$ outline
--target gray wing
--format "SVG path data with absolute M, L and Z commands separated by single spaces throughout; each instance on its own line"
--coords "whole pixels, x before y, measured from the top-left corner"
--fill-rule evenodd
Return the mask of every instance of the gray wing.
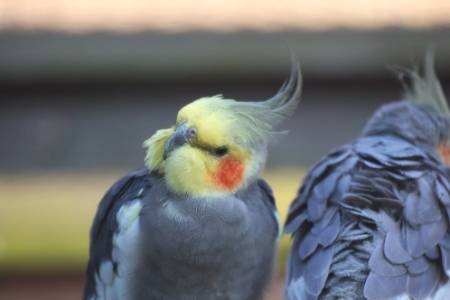
M 311 170 L 290 210 L 286 230 L 294 235 L 294 243 L 290 258 L 286 293 L 289 300 L 300 299 L 317 299 L 326 296 L 349 298 L 387 299 L 398 295 L 408 295 L 415 299 L 422 299 L 435 293 L 448 280 L 444 272 L 449 269 L 450 235 L 448 231 L 450 196 L 449 173 L 443 169 L 436 157 L 396 138 L 375 137 L 360 139 L 345 151 L 337 151 L 326 157 Z
M 269 212 L 271 217 L 273 218 L 274 224 L 276 227 L 276 231 L 278 234 L 279 230 L 279 224 L 278 213 L 275 200 L 272 189 L 270 187 L 264 180 L 260 179 L 258 179 L 257 184 L 258 182 L 258 186 L 262 192 L 263 197 L 262 200 L 265 206 Z
M 378 172 L 368 171 L 362 172 L 355 180 L 351 192 L 344 201 L 353 215 L 364 218 L 375 226 L 377 231 L 374 237 L 374 250 L 368 262 L 370 272 L 364 286 L 364 296 L 368 299 L 384 299 L 401 295 L 405 295 L 414 299 L 423 299 L 435 296 L 439 289 L 448 282 L 448 276 L 450 269 L 450 234 L 448 230 L 450 206 L 450 184 L 448 176 L 437 167 L 424 166 L 431 161 L 423 161 L 413 173 L 396 174 L 395 178 L 385 181 L 390 176 L 389 171 Z
M 95 298 L 96 292 L 96 287 L 95 280 L 99 275 L 102 263 L 106 261 L 111 263 L 110 265 L 112 269 L 110 272 L 115 272 L 118 262 L 114 261 L 112 256 L 113 242 L 113 236 L 118 228 L 116 216 L 120 208 L 125 204 L 141 196 L 145 189 L 150 188 L 149 177 L 150 175 L 145 167 L 128 174 L 115 183 L 108 191 L 102 199 L 98 207 L 96 215 L 91 229 L 89 259 L 86 273 L 87 277 L 85 286 L 84 297 L 85 300 Z
M 358 161 L 350 147 L 344 147 L 333 152 L 320 161 L 317 165 L 312 168 L 306 177 L 304 183 L 290 208 L 285 228 L 285 232 L 292 234 L 294 239 L 289 259 L 286 287 L 286 296 L 288 300 L 311 299 L 317 299 L 324 287 L 329 273 L 330 267 L 335 250 L 333 245 L 341 229 L 341 214 L 339 210 L 339 201 L 350 187 L 351 175 Z

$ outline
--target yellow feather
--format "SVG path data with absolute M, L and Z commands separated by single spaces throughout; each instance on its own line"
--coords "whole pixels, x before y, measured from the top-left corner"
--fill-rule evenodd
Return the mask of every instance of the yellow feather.
M 174 132 L 173 127 L 168 129 L 163 129 L 156 131 L 156 133 L 143 143 L 143 147 L 147 148 L 147 153 L 145 159 L 145 163 L 149 170 L 155 170 L 162 171 L 163 167 L 164 148 L 165 144 L 170 137 Z
M 175 128 L 159 130 L 148 140 L 144 142 L 144 146 L 148 148 L 145 161 L 147 166 L 150 170 L 157 170 L 164 174 L 165 181 L 171 190 L 178 194 L 186 194 L 192 196 L 212 196 L 232 193 L 252 182 L 258 177 L 265 164 L 267 151 L 267 144 L 271 137 L 278 132 L 273 131 L 278 124 L 292 114 L 300 99 L 301 78 L 298 67 L 291 73 L 290 81 L 272 98 L 262 102 L 240 102 L 230 99 L 223 99 L 221 95 L 210 97 L 201 98 L 183 107 L 178 114 Z M 180 124 L 196 129 L 196 137 L 175 149 L 164 159 L 164 146 Z M 238 172 L 243 172 L 243 176 L 233 177 L 237 175 L 226 163 L 230 161 L 238 161 L 243 168 Z M 238 178 L 239 182 L 231 187 L 220 183 L 216 179 L 226 175 L 225 180 L 234 178 Z M 214 155 L 213 150 L 219 147 L 225 147 L 228 151 L 224 157 Z
M 199 99 L 187 105 L 180 110 L 177 119 L 177 123 L 188 123 L 188 125 L 196 128 L 198 133 L 198 142 L 201 144 L 206 144 L 212 146 L 221 146 L 235 143 L 232 139 L 233 135 L 231 131 L 230 124 L 234 119 L 227 109 L 227 103 L 234 100 L 225 100 L 218 96 L 213 97 Z
M 200 196 L 204 196 L 222 193 L 212 183 L 209 175 L 213 172 L 217 166 L 217 161 L 201 150 L 185 145 L 174 151 L 170 156 L 165 165 L 165 180 L 171 190 L 178 194 L 184 194 Z

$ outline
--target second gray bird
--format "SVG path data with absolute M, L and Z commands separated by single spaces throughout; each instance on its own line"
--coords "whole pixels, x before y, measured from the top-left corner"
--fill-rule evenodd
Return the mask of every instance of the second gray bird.
M 431 56 L 428 55 L 424 70 L 424 77 L 415 72 L 406 72 L 412 80 L 412 86 L 406 93 L 407 100 L 382 106 L 368 122 L 360 138 L 328 154 L 309 171 L 297 197 L 290 208 L 286 231 L 292 233 L 294 240 L 289 262 L 286 294 L 287 300 L 328 299 L 450 299 L 450 235 L 449 226 L 450 204 L 450 173 L 447 167 L 450 129 L 450 118 L 446 101 L 439 82 L 435 75 Z

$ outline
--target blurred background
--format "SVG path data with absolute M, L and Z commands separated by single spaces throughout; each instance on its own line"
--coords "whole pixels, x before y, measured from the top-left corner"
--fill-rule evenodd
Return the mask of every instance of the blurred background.
M 105 191 L 120 175 L 142 165 L 144 154 L 141 143 L 157 129 L 172 126 L 179 107 L 201 96 L 221 94 L 228 98 L 244 100 L 267 99 L 276 92 L 288 75 L 291 50 L 300 59 L 304 76 L 303 102 L 294 117 L 284 125 L 291 134 L 273 144 L 265 176 L 274 189 L 283 219 L 290 201 L 295 195 L 304 171 L 329 150 L 356 137 L 373 110 L 383 103 L 401 98 L 400 85 L 388 66 L 417 64 L 430 44 L 436 48 L 437 70 L 446 91 L 450 95 L 450 1 L 381 0 L 375 1 L 345 0 L 341 1 L 269 0 L 252 1 L 74 0 L 0 0 L 0 299 L 80 299 L 87 253 L 89 228 L 98 202 Z M 280 251 L 279 271 L 266 299 L 281 299 L 283 267 L 290 240 L 284 237 Z

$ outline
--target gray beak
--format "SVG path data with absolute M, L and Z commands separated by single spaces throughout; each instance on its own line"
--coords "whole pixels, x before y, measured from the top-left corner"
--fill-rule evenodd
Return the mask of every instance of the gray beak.
M 192 141 L 196 137 L 197 133 L 196 129 L 192 127 L 189 127 L 187 124 L 183 123 L 177 127 L 174 133 L 165 144 L 164 153 L 164 159 L 166 159 L 171 152 L 176 149 L 183 145 Z

